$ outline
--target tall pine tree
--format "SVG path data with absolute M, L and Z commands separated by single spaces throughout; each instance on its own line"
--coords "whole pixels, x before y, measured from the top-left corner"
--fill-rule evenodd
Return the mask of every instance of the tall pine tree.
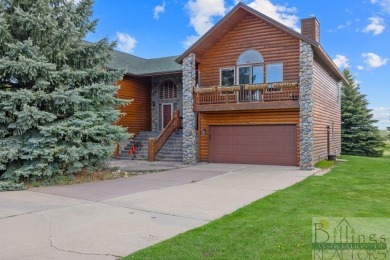
M 91 21 L 93 0 L 83 0 L 76 5 L 74 1 L 64 0 L 0 0 L 0 178 L 8 180 L 37 179 L 78 172 L 83 169 L 94 169 L 106 162 L 112 153 L 115 142 L 128 138 L 127 130 L 112 123 L 118 120 L 120 113 L 115 108 L 128 102 L 115 98 L 117 87 L 112 84 L 122 76 L 122 71 L 106 71 L 103 66 L 108 62 L 115 44 L 103 39 L 95 44 L 86 44 L 83 40 L 87 33 L 94 30 L 97 21 Z
M 386 139 L 390 140 L 390 127 L 387 127 L 388 134 L 388 138 Z
M 360 93 L 359 87 L 355 82 L 353 77 L 348 69 L 344 69 L 344 75 L 348 82 L 342 85 L 342 103 L 341 107 L 342 127 L 342 153 L 347 155 L 370 156 L 375 157 L 382 156 L 384 144 L 378 128 L 372 125 L 378 121 L 373 119 L 372 111 L 368 107 L 368 102 L 365 95 Z

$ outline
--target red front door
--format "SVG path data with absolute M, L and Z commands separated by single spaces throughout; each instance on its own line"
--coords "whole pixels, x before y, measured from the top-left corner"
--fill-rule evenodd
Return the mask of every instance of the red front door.
M 173 104 L 169 103 L 170 104 L 162 104 L 162 125 L 164 129 L 170 121 L 172 117 L 173 109 Z

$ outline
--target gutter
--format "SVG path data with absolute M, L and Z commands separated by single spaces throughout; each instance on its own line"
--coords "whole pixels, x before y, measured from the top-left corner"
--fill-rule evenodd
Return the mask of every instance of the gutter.
M 172 74 L 181 74 L 182 72 L 182 70 L 177 70 L 173 71 L 159 72 L 154 73 L 144 74 L 127 74 L 127 73 L 124 75 L 130 75 L 138 77 L 139 77 L 156 76 Z

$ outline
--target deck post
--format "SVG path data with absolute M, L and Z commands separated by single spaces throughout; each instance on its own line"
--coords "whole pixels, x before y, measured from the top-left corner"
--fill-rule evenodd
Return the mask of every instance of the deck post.
M 154 162 L 155 160 L 156 153 L 155 155 L 156 145 L 155 138 L 149 138 L 148 141 L 148 161 L 150 162 Z

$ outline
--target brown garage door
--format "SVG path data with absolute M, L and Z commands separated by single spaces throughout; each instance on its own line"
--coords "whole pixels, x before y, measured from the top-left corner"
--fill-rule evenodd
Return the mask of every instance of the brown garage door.
M 296 125 L 255 125 L 253 126 L 210 126 L 210 162 L 219 163 L 236 163 L 255 164 L 278 165 L 288 165 L 295 166 L 297 161 L 296 150 Z

